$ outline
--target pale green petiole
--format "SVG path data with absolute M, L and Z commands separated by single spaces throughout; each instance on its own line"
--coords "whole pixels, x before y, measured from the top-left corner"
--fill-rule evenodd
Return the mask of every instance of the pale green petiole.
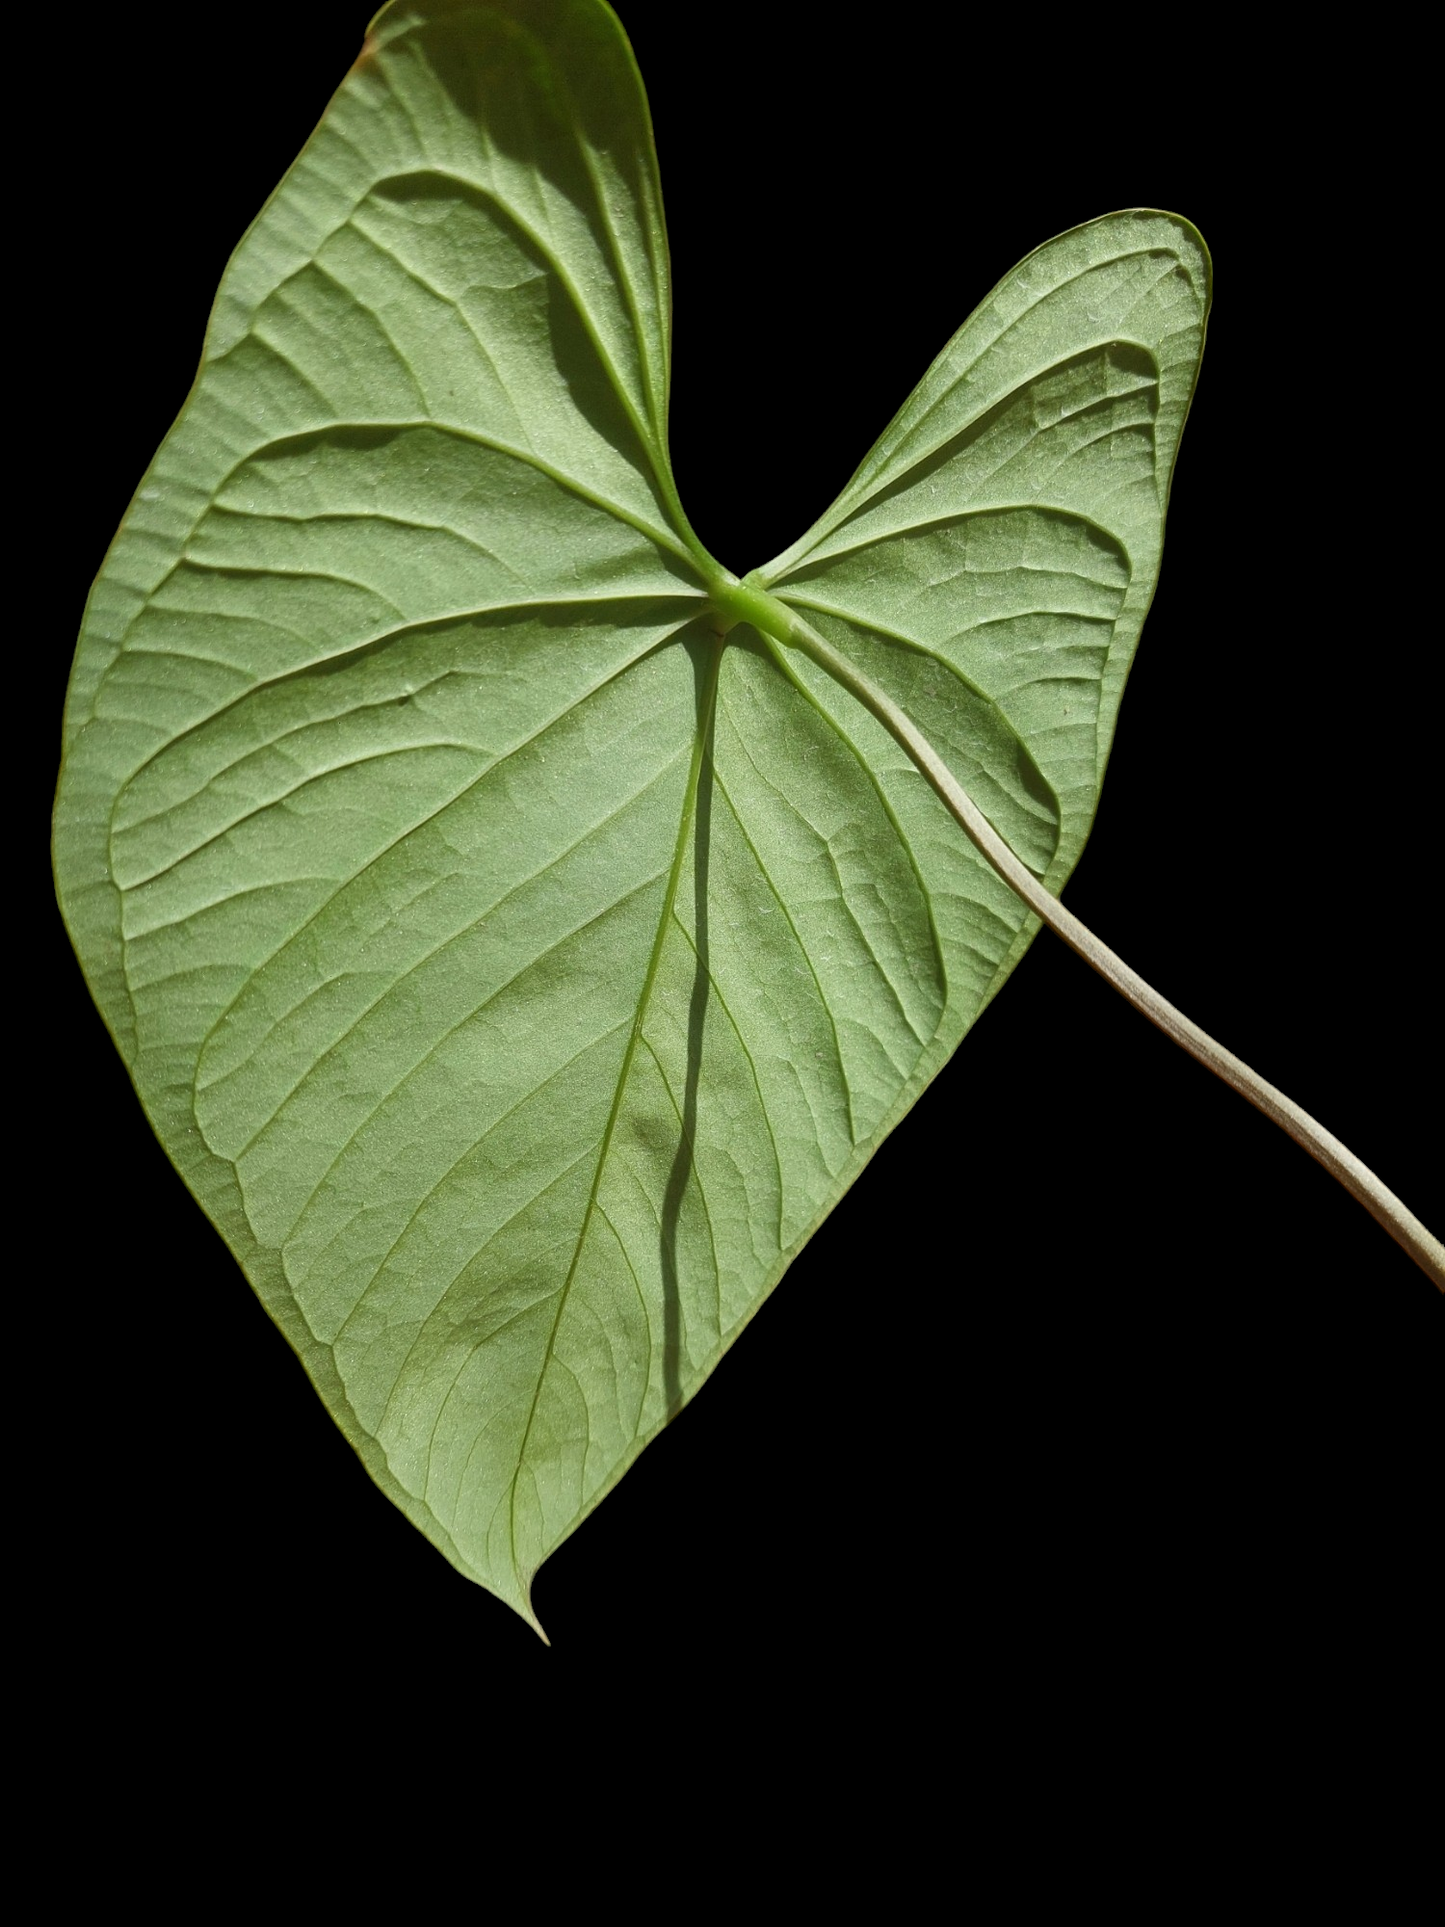
M 713 599 L 735 620 L 749 619 L 775 648 L 789 645 L 803 651 L 862 704 L 904 750 L 978 850 L 1027 907 L 1146 1018 L 1287 1133 L 1349 1191 L 1415 1261 L 1438 1288 L 1445 1292 L 1445 1246 L 1360 1159 L 1290 1098 L 1214 1040 L 1149 985 L 1048 892 L 1000 838 L 920 730 L 895 703 L 826 642 L 802 617 L 756 585 L 745 582 Z

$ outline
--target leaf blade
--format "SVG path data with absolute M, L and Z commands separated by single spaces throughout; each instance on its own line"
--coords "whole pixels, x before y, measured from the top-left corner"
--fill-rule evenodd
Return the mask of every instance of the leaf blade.
M 838 700 L 734 635 L 712 700 L 697 703 L 707 573 L 671 491 L 665 453 L 665 269 L 641 96 L 631 106 L 635 219 L 625 235 L 578 212 L 607 203 L 612 159 L 557 163 L 566 192 L 517 186 L 518 109 L 461 43 L 446 77 L 438 47 L 484 7 L 394 8 L 332 129 L 394 69 L 405 121 L 438 113 L 446 147 L 486 132 L 487 193 L 437 166 L 423 177 L 390 154 L 305 266 L 284 223 L 252 229 L 222 299 L 206 391 L 167 446 L 178 498 L 142 514 L 108 567 L 91 642 L 127 641 L 94 682 L 93 725 L 66 765 L 66 909 L 123 885 L 124 914 L 81 944 L 123 1031 L 153 1118 L 379 1480 L 454 1561 L 526 1613 L 530 1575 L 705 1375 L 1005 972 L 1023 917 L 941 846 L 910 779 Z M 522 943 L 521 895 L 586 850 L 561 897 L 577 912 L 590 874 L 614 934 L 564 971 L 528 1020 L 530 1086 L 507 1108 L 502 1049 L 448 1059 L 452 1039 L 511 991 L 496 949 Z M 513 628 L 545 628 L 556 649 L 531 635 L 515 683 L 587 670 L 550 727 L 569 730 L 567 843 L 511 890 L 481 888 L 485 868 L 541 846 L 548 786 L 528 737 L 484 834 L 456 827 L 509 705 L 503 644 Z M 460 841 L 470 895 L 452 919 L 487 937 L 408 1013 L 376 944 L 420 940 Z M 559 383 L 497 379 L 497 342 L 551 260 L 558 299 L 526 310 Z M 210 639 L 249 624 L 240 654 L 200 649 L 180 684 L 158 685 L 143 623 L 166 618 Z M 439 326 L 436 291 L 460 258 L 491 262 L 491 292 L 463 336 Z M 657 768 L 612 810 L 604 780 L 642 753 L 594 719 L 622 688 Z M 543 19 L 618 35 L 601 7 L 520 8 L 500 39 L 534 57 Z M 1019 809 L 1051 789 L 1029 745 L 996 703 L 994 759 L 1015 755 Z M 459 667 L 482 635 L 496 675 L 466 734 Z M 244 449 L 225 434 L 247 397 L 292 430 Z M 467 422 L 455 420 L 445 360 L 464 345 L 474 380 Z M 94 816 L 105 797 L 113 868 L 92 876 Z M 614 618 L 600 639 L 566 590 L 606 600 Z M 446 341 L 432 361 L 408 346 L 408 314 Z M 350 276 L 369 320 L 348 329 L 335 289 Z M 680 771 L 690 757 L 709 822 L 699 836 Z M 389 495 L 385 461 L 406 437 L 405 499 Z M 451 493 L 438 434 L 469 441 Z M 387 1143 L 371 1120 L 399 1102 L 414 1108 Z M 627 846 L 628 877 L 595 858 L 609 834 Z M 515 1134 L 501 1143 L 478 1124 L 485 1099 Z M 418 1097 L 406 1047 L 445 1092 Z M 485 227 L 502 177 L 516 218 Z M 552 1253 L 578 1224 L 560 1293 Z M 599 364 L 581 405 L 575 372 L 590 352 Z M 340 365 L 312 366 L 319 345 L 341 341 Z M 223 902 L 233 922 L 207 936 L 204 919 Z M 427 714 L 413 741 L 396 706 Z M 465 1215 L 483 1190 L 492 1222 Z M 318 148 L 292 180 L 314 181 Z

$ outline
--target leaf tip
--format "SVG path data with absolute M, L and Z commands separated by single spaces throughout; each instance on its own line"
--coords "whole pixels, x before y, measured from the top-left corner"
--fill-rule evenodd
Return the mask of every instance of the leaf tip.
M 515 1608 L 519 1614 L 537 1635 L 543 1645 L 550 1649 L 551 1642 L 535 1612 L 531 1603 L 529 1588 L 523 1595 L 522 1603 Z

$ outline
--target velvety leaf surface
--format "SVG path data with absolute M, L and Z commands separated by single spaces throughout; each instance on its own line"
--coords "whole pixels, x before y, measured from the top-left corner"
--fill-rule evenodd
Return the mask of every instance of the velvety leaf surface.
M 805 660 L 740 625 L 721 642 L 710 599 L 721 575 L 687 526 L 665 454 L 669 304 L 660 199 L 642 90 L 615 18 L 593 0 L 390 7 L 314 137 L 236 253 L 222 286 L 195 390 L 140 489 L 93 592 L 72 684 L 55 844 L 62 899 L 80 955 L 155 1126 L 378 1481 L 457 1566 L 527 1613 L 532 1574 L 703 1378 L 1019 958 L 1033 927 L 881 728 Z M 1202 345 L 1208 264 L 1194 231 L 1170 216 L 1131 213 L 1079 228 L 1028 257 L 955 337 L 828 515 L 760 577 L 914 715 L 1022 858 L 1057 890 L 1088 834 L 1125 672 L 1156 580 L 1167 484 Z

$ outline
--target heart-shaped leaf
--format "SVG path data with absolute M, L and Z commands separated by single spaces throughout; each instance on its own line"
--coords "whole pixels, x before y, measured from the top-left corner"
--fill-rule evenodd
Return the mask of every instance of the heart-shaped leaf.
M 1192 228 L 1167 214 L 1117 214 L 1064 235 L 1023 261 L 954 337 L 833 507 L 798 544 L 740 585 L 695 539 L 667 461 L 668 261 L 645 99 L 621 28 L 599 0 L 401 1 L 383 13 L 327 115 L 229 265 L 194 391 L 138 493 L 91 597 L 72 682 L 55 846 L 62 901 L 82 960 L 156 1129 L 377 1480 L 454 1563 L 527 1615 L 533 1573 L 695 1389 L 1016 963 L 1037 928 L 880 725 L 837 681 L 769 633 L 768 607 L 796 610 L 922 727 L 1016 855 L 1056 894 L 1088 835 L 1127 669 L 1157 576 L 1167 486 L 1203 343 L 1208 261 Z

